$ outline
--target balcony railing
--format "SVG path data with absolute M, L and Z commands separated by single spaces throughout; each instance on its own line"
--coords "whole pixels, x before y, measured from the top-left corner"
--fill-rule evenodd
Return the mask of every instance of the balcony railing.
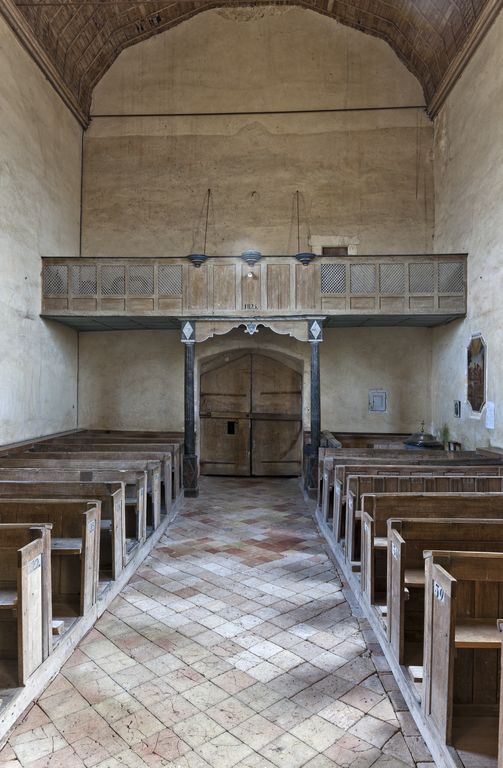
M 138 316 L 195 317 L 300 316 L 320 313 L 328 317 L 418 317 L 431 317 L 433 324 L 464 315 L 466 311 L 466 255 L 443 255 L 371 256 L 319 257 L 306 267 L 298 263 L 294 257 L 264 257 L 252 267 L 238 257 L 214 257 L 197 269 L 184 258 L 44 258 L 42 268 L 42 315 L 61 319 L 66 316 Z

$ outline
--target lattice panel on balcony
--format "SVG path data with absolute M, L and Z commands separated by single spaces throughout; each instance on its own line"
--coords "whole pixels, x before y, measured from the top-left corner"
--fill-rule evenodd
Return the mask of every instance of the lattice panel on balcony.
M 321 294 L 346 294 L 346 268 L 345 264 L 321 264 Z
M 107 296 L 124 296 L 125 292 L 125 266 L 104 266 L 101 269 L 101 294 Z
M 153 267 L 140 265 L 129 266 L 129 273 L 128 288 L 130 296 L 152 296 L 154 291 L 154 276 Z
M 45 265 L 43 269 L 43 290 L 44 296 L 66 296 L 68 289 L 68 267 L 63 265 Z
M 73 296 L 95 296 L 97 291 L 97 276 L 96 267 L 91 265 L 86 265 L 82 266 L 71 266 L 71 290 Z
M 376 274 L 374 265 L 370 264 L 351 264 L 350 270 L 351 278 L 351 294 L 365 295 L 374 294 L 376 291 Z
M 421 262 L 419 263 L 414 263 L 409 265 L 409 287 L 410 293 L 434 293 L 434 264 Z
M 160 296 L 175 297 L 181 296 L 182 292 L 182 265 L 160 265 L 158 269 L 158 291 Z
M 462 262 L 440 262 L 438 266 L 438 291 L 441 293 L 447 293 L 464 294 L 464 267 Z
M 403 295 L 405 291 L 405 269 L 403 264 L 394 263 L 380 265 L 380 294 L 397 295 Z

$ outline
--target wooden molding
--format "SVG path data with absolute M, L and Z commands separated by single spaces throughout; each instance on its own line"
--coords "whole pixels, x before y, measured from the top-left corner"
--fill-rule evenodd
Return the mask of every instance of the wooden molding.
M 477 49 L 481 43 L 503 7 L 503 0 L 488 0 L 484 9 L 480 15 L 462 48 L 451 62 L 433 96 L 428 105 L 427 112 L 432 119 L 436 117 L 447 98 Z
M 63 79 L 61 75 L 46 53 L 23 15 L 15 4 L 14 0 L 0 0 L 0 13 L 14 33 L 68 108 L 77 120 L 84 130 L 89 126 L 89 118 L 82 109 L 76 97 Z

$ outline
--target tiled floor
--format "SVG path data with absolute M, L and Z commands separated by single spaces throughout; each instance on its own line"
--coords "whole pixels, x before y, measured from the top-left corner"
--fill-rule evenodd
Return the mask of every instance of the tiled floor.
M 365 621 L 354 616 L 342 591 L 340 578 L 326 554 L 295 480 L 203 479 L 200 499 L 185 502 L 183 511 L 134 578 L 76 650 L 65 667 L 17 727 L 0 756 L 1 768 L 76 768 L 80 766 L 118 767 L 225 768 L 369 768 L 434 767 Z

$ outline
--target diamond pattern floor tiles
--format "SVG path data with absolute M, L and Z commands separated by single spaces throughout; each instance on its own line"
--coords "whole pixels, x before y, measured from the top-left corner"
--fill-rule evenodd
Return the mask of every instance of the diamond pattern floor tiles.
M 296 480 L 206 479 L 202 481 L 200 498 L 186 501 L 178 518 L 118 598 L 82 642 L 46 691 L 18 724 L 0 755 L 1 768 L 121 768 L 208 768 L 407 768 L 435 768 L 365 620 L 355 617 L 341 589 L 341 580 L 323 547 Z

